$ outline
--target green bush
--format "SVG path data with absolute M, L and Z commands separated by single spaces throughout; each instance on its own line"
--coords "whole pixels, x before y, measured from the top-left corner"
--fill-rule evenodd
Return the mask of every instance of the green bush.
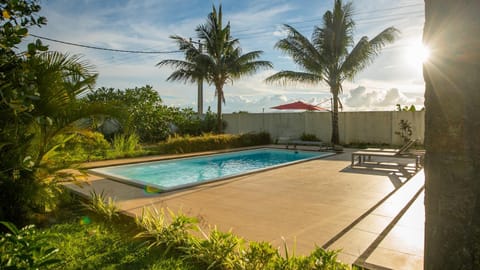
M 176 111 L 173 122 L 178 129 L 176 132 L 179 135 L 183 136 L 187 135 L 194 136 L 198 136 L 204 133 L 211 133 L 216 131 L 216 114 L 210 110 L 210 106 L 206 113 L 201 117 L 198 116 L 197 112 L 195 112 L 190 108 L 180 110 L 178 109 L 173 111 Z
M 188 231 L 194 230 L 197 223 L 196 219 L 187 217 L 182 214 L 176 214 L 169 210 L 168 209 L 169 216 L 167 217 L 163 208 L 161 211 L 144 209 L 141 216 L 135 219 L 136 223 L 143 231 L 137 234 L 135 237 L 143 240 L 151 247 L 160 247 L 164 249 L 164 255 L 172 251 L 178 251 L 188 247 L 192 239 Z
M 84 131 L 76 134 L 70 139 L 64 143 L 58 149 L 52 159 L 56 164 L 60 164 L 64 166 L 74 163 L 95 160 L 107 158 L 107 153 L 111 147 L 110 143 L 104 138 L 102 133 L 90 131 Z M 67 135 L 60 135 L 55 138 L 58 142 L 64 141 Z
M 279 257 L 278 250 L 272 247 L 271 243 L 263 242 L 250 242 L 248 248 L 242 252 L 242 256 L 239 262 L 241 269 L 250 270 L 263 269 L 267 269 L 271 268 L 274 261 Z
M 316 135 L 312 134 L 303 133 L 300 138 L 303 141 L 321 141 Z
M 191 238 L 190 246 L 184 247 L 184 258 L 193 262 L 204 269 L 234 269 L 240 260 L 243 240 L 230 232 L 221 232 L 214 228 L 206 239 Z
M 0 236 L 0 269 L 37 269 L 55 265 L 61 261 L 56 257 L 57 255 L 58 249 L 52 246 L 49 241 L 50 235 L 36 230 L 34 225 L 30 225 L 20 229 L 11 223 L 7 222 L 0 222 L 3 225 L 10 231 L 1 235 Z
M 107 197 L 103 190 L 99 195 L 93 189 L 90 193 L 91 200 L 83 203 L 84 208 L 94 213 L 95 214 L 100 216 L 111 222 L 115 219 L 119 217 L 119 210 L 116 205 L 115 200 L 111 197 Z
M 337 257 L 338 251 L 330 251 L 317 247 L 309 256 L 295 256 L 294 252 L 289 253 L 286 242 L 284 246 L 285 253 L 283 257 L 270 243 L 262 242 L 250 242 L 246 248 L 242 239 L 230 232 L 222 232 L 214 228 L 210 231 L 209 235 L 200 230 L 204 237 L 199 237 L 190 233 L 194 228 L 196 221 L 181 214 L 176 215 L 169 211 L 169 215 L 165 215 L 165 210 L 145 211 L 137 221 L 143 231 L 135 237 L 146 240 L 150 247 L 161 248 L 160 250 L 150 249 L 154 253 L 161 250 L 160 256 L 164 257 L 168 254 L 181 258 L 184 264 L 200 269 L 274 269 L 283 270 L 287 269 L 324 270 L 349 270 L 349 266 L 338 261 Z
M 125 153 L 127 154 L 135 152 L 139 147 L 139 136 L 134 133 L 130 134 L 117 134 L 115 135 L 112 143 L 113 147 L 113 152 L 116 153 Z
M 271 139 L 269 134 L 264 132 L 265 133 L 235 135 L 223 134 L 219 135 L 207 134 L 203 134 L 202 136 L 194 137 L 187 136 L 181 137 L 177 136 L 168 138 L 165 142 L 160 143 L 158 147 L 159 151 L 163 153 L 185 153 L 207 151 L 225 149 L 243 147 L 261 145 L 263 145 L 271 143 Z

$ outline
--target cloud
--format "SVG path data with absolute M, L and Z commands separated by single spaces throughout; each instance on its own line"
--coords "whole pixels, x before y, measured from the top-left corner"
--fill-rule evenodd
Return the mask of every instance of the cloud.
M 357 88 L 350 90 L 350 96 L 345 100 L 345 104 L 346 106 L 355 108 L 360 107 L 369 107 L 373 105 L 378 99 L 378 94 L 375 92 L 367 92 L 366 88 L 362 86 L 357 87 Z
M 384 98 L 374 105 L 378 107 L 384 107 L 393 106 L 397 104 L 405 104 L 409 102 L 408 98 L 397 89 L 395 88 L 391 88 L 393 89 L 388 90 L 385 95 Z
M 415 105 L 422 108 L 424 99 L 420 96 L 411 94 L 411 97 L 409 97 L 396 88 L 392 88 L 386 91 L 382 90 L 368 90 L 363 86 L 359 86 L 353 89 L 345 96 L 344 101 L 345 110 L 394 110 L 396 104 L 407 105 Z

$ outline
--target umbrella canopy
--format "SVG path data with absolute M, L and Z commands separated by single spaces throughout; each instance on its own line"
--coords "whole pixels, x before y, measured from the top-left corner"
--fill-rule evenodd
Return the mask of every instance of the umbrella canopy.
M 275 107 L 271 107 L 271 109 L 286 110 L 300 110 L 319 111 L 328 111 L 328 109 L 314 105 L 306 103 L 301 101 L 297 101 L 297 102 L 290 103 L 276 106 Z

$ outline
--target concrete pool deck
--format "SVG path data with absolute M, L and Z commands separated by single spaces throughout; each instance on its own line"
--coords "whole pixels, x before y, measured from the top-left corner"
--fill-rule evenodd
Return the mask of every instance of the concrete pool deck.
M 219 230 L 226 231 L 231 230 L 246 240 L 267 241 L 278 247 L 282 247 L 285 240 L 291 252 L 294 248 L 297 255 L 307 255 L 314 249 L 315 245 L 330 249 L 342 249 L 339 259 L 348 264 L 354 264 L 371 269 L 423 269 L 423 229 L 424 223 L 423 192 L 424 178 L 422 170 L 414 176 L 414 162 L 400 166 L 391 163 L 406 162 L 405 158 L 401 160 L 390 159 L 387 163 L 368 165 L 364 168 L 350 168 L 351 153 L 355 149 L 345 149 L 344 153 L 320 159 L 194 187 L 183 190 L 160 194 L 149 194 L 140 188 L 124 184 L 99 176 L 88 175 L 88 185 L 65 184 L 68 188 L 84 196 L 89 196 L 90 190 L 94 189 L 98 193 L 102 191 L 115 199 L 118 207 L 125 213 L 132 216 L 140 215 L 144 207 L 169 208 L 175 212 L 181 210 L 184 214 L 198 218 L 203 229 L 208 230 L 209 225 L 215 225 Z M 117 160 L 86 164 L 90 166 L 104 166 L 121 163 Z M 140 161 L 140 159 L 129 159 L 124 162 Z M 147 157 L 148 161 L 159 157 Z

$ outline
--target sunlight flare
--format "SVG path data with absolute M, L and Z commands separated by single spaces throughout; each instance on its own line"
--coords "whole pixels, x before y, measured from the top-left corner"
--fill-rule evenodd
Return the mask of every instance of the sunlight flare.
M 412 65 L 416 66 L 420 66 L 428 60 L 430 56 L 430 51 L 428 47 L 420 41 L 412 41 L 408 47 L 407 54 L 407 62 Z

